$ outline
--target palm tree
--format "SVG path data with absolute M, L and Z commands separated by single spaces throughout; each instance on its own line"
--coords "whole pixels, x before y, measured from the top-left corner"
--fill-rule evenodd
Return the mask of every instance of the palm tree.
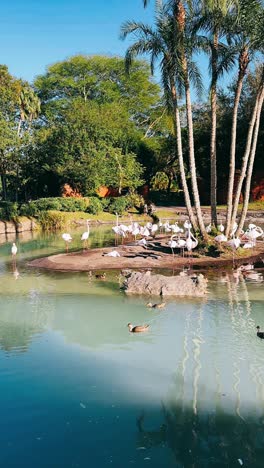
M 256 18 L 261 17 L 262 9 L 260 0 L 240 0 L 240 5 L 238 13 L 238 19 L 231 29 L 231 33 L 235 36 L 235 46 L 238 56 L 238 76 L 236 85 L 232 121 L 230 157 L 229 174 L 227 204 L 226 231 L 225 233 L 227 237 L 229 236 L 231 227 L 231 219 L 233 203 L 233 198 L 235 167 L 236 146 L 237 126 L 237 120 L 239 104 L 242 91 L 243 83 L 249 64 L 253 56 L 259 45 L 259 37 L 261 36 Z
M 174 128 L 177 145 L 177 149 L 181 178 L 185 199 L 186 206 L 191 222 L 196 230 L 197 226 L 191 203 L 185 172 L 182 147 L 182 142 L 180 116 L 178 103 L 177 84 L 181 87 L 181 82 L 180 69 L 177 56 L 174 52 L 177 50 L 175 41 L 176 37 L 174 30 L 174 17 L 169 13 L 169 8 L 160 6 L 157 10 L 155 25 L 155 30 L 146 25 L 132 21 L 125 22 L 121 29 L 121 38 L 124 39 L 130 34 L 134 35 L 136 40 L 127 50 L 125 59 L 127 71 L 129 69 L 133 60 L 137 55 L 149 53 L 152 73 L 154 72 L 155 61 L 159 60 L 159 65 L 161 72 L 164 95 L 168 112 L 172 112 Z
M 193 46 L 194 44 L 192 36 L 187 28 L 186 21 L 186 11 L 183 2 L 180 0 L 174 0 L 172 7 L 175 24 L 175 28 L 177 41 L 175 50 L 175 54 L 179 57 L 182 80 L 185 92 L 186 111 L 188 132 L 189 160 L 193 195 L 199 227 L 204 238 L 208 237 L 206 232 L 201 209 L 199 193 L 197 181 L 197 176 L 195 159 L 194 142 L 193 128 L 192 107 L 190 87 L 190 77 L 191 77 L 197 89 L 201 92 L 202 86 L 201 79 L 195 63 L 191 59 L 194 50 Z
M 29 123 L 29 129 L 33 119 L 37 118 L 40 112 L 40 101 L 38 97 L 34 92 L 28 85 L 24 85 L 21 90 L 19 98 L 19 103 L 20 115 L 17 132 L 17 135 L 20 136 L 21 128 L 23 122 L 28 121 Z
M 211 114 L 210 160 L 211 168 L 211 221 L 216 227 L 217 223 L 217 162 L 216 145 L 217 131 L 217 88 L 218 80 L 225 70 L 228 70 L 233 63 L 232 56 L 229 49 L 224 46 L 219 40 L 225 36 L 228 30 L 228 19 L 230 14 L 234 13 L 234 8 L 237 4 L 239 0 L 200 0 L 196 6 L 195 11 L 195 15 L 199 19 L 194 21 L 194 34 L 199 30 L 205 31 L 207 35 L 204 39 L 204 49 L 210 56 L 211 81 L 210 90 Z
M 260 82 L 254 106 L 249 124 L 248 132 L 245 150 L 242 162 L 241 171 L 234 200 L 231 222 L 231 227 L 235 223 L 237 215 L 239 202 L 242 188 L 245 177 L 246 177 L 245 195 L 241 217 L 239 223 L 239 228 L 238 235 L 241 230 L 244 223 L 248 205 L 252 173 L 256 149 L 260 119 L 264 96 L 264 66 L 263 64 L 261 75 Z
M 259 97 L 257 111 L 253 140 L 249 160 L 245 188 L 243 201 L 243 205 L 241 214 L 236 235 L 240 235 L 241 231 L 243 228 L 245 221 L 248 208 L 252 175 L 255 157 L 258 139 L 259 130 L 261 114 L 264 98 L 264 83 L 262 87 L 262 92 Z
M 173 54 L 177 57 L 178 68 L 181 74 L 181 87 L 183 87 L 185 91 L 186 112 L 188 132 L 189 160 L 193 195 L 198 223 L 200 230 L 204 238 L 208 238 L 205 228 L 202 215 L 197 179 L 194 146 L 192 110 L 190 87 L 190 76 L 197 88 L 201 90 L 201 80 L 196 65 L 191 59 L 194 43 L 190 31 L 186 26 L 186 11 L 184 3 L 182 0 L 173 0 L 167 2 L 173 13 L 174 23 L 174 29 L 175 33 Z M 156 0 L 156 8 L 159 8 L 162 3 L 162 0 Z M 144 7 L 148 6 L 149 0 L 143 0 Z M 189 4 L 193 2 L 187 1 L 186 4 Z

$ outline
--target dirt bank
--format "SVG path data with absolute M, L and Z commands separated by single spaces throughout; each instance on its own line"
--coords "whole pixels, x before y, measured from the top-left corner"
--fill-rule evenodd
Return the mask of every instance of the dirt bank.
M 152 248 L 145 249 L 142 247 L 129 245 L 123 246 L 106 248 L 94 249 L 86 251 L 82 251 L 66 254 L 62 254 L 36 259 L 28 264 L 33 267 L 64 271 L 83 271 L 98 270 L 121 269 L 146 269 L 150 268 L 157 269 L 172 269 L 190 265 L 205 268 L 225 268 L 233 265 L 233 261 L 232 256 L 227 257 L 218 257 L 218 258 L 207 256 L 193 258 L 177 256 L 173 257 L 169 248 L 157 246 L 154 243 Z M 251 262 L 261 262 L 264 257 L 264 246 L 262 242 L 253 251 L 251 250 L 241 257 L 234 256 L 235 265 Z M 116 249 L 121 256 L 116 258 L 104 255 Z

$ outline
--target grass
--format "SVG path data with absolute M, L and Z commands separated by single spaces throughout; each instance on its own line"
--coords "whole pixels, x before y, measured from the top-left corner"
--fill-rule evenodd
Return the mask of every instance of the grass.
M 65 227 L 69 227 L 78 224 L 82 221 L 88 220 L 92 221 L 90 222 L 116 224 L 116 215 L 106 212 L 102 212 L 96 215 L 84 212 L 64 212 L 52 210 L 45 212 L 41 213 L 37 221 L 40 223 L 41 227 L 45 230 L 61 229 Z M 130 222 L 130 217 L 132 215 L 133 221 L 144 222 L 142 223 L 152 220 L 149 216 L 139 214 L 135 211 L 131 210 L 131 211 L 119 217 L 119 223 L 126 223 Z

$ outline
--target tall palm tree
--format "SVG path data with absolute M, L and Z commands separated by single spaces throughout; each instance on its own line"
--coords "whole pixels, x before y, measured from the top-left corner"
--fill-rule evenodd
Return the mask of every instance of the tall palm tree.
M 188 132 L 189 160 L 193 195 L 198 223 L 200 230 L 204 238 L 208 238 L 203 221 L 198 187 L 194 148 L 193 124 L 192 115 L 192 108 L 190 86 L 190 76 L 198 89 L 202 87 L 200 78 L 197 67 L 191 59 L 193 51 L 193 38 L 186 22 L 186 10 L 184 2 L 181 0 L 171 0 L 167 2 L 173 13 L 175 37 L 174 40 L 174 48 L 173 52 L 177 59 L 178 66 L 181 72 L 181 84 L 185 91 L 186 112 Z M 162 0 L 156 0 L 156 8 L 160 8 L 162 4 Z M 149 4 L 149 0 L 142 0 L 145 7 Z M 186 6 L 192 3 L 190 0 L 185 2 Z
M 214 225 L 217 225 L 217 156 L 216 152 L 217 124 L 217 88 L 218 80 L 225 70 L 227 70 L 232 63 L 232 56 L 230 56 L 229 51 L 220 41 L 226 34 L 228 30 L 228 18 L 230 14 L 234 13 L 234 9 L 238 3 L 238 0 L 200 0 L 196 2 L 195 15 L 199 17 L 195 22 L 194 31 L 202 30 L 207 33 L 206 41 L 207 45 L 205 50 L 209 53 L 211 74 L 210 96 L 211 108 L 211 126 L 210 149 L 211 177 L 211 220 Z
M 185 172 L 183 155 L 180 116 L 178 102 L 177 83 L 181 89 L 181 81 L 180 68 L 177 55 L 175 52 L 177 50 L 175 41 L 176 37 L 174 29 L 174 19 L 167 7 L 159 6 L 157 10 L 155 21 L 155 29 L 144 24 L 131 21 L 124 23 L 121 28 L 121 38 L 124 39 L 131 34 L 137 39 L 127 50 L 125 60 L 128 71 L 132 62 L 137 55 L 146 54 L 150 56 L 151 69 L 153 74 L 156 61 L 159 60 L 159 65 L 161 72 L 164 94 L 166 101 L 166 106 L 170 114 L 172 112 L 179 164 L 181 178 L 188 214 L 195 230 L 197 226 L 191 203 Z
M 259 23 L 255 21 L 258 16 L 260 18 L 263 11 L 261 4 L 261 0 L 240 0 L 240 3 L 238 13 L 238 18 L 234 25 L 231 25 L 231 34 L 234 38 L 233 42 L 238 55 L 238 75 L 236 85 L 232 120 L 231 141 L 230 153 L 229 174 L 227 205 L 226 230 L 226 236 L 229 237 L 231 226 L 231 219 L 233 203 L 233 199 L 234 181 L 236 161 L 236 151 L 237 121 L 238 111 L 243 84 L 249 64 L 253 57 L 259 46 L 259 39 L 261 35 L 259 28 Z
M 249 158 L 247 173 L 243 201 L 243 205 L 241 214 L 236 235 L 240 235 L 241 231 L 243 228 L 245 221 L 248 208 L 249 199 L 250 195 L 251 182 L 253 170 L 256 151 L 258 139 L 259 130 L 261 114 L 264 98 L 264 86 L 263 84 L 262 91 L 259 97 L 258 102 L 257 112 L 253 140 L 251 150 Z
M 189 30 L 186 20 L 186 12 L 184 4 L 181 0 L 176 0 L 172 2 L 172 9 L 174 18 L 174 22 L 176 34 L 177 47 L 175 50 L 176 55 L 179 57 L 179 61 L 185 94 L 186 112 L 188 132 L 189 160 L 192 186 L 193 195 L 199 227 L 204 238 L 207 238 L 207 235 L 202 215 L 197 179 L 194 145 L 192 107 L 190 85 L 190 77 L 198 90 L 201 91 L 202 87 L 201 79 L 196 64 L 191 60 L 194 49 L 194 45 L 193 38 Z
M 249 124 L 249 126 L 245 150 L 242 161 L 242 165 L 240 174 L 237 185 L 236 192 L 233 204 L 233 208 L 231 220 L 231 226 L 233 226 L 236 220 L 238 211 L 238 207 L 244 180 L 247 173 L 247 182 L 249 179 L 249 185 L 248 194 L 250 189 L 251 175 L 252 169 L 250 169 L 249 164 L 249 158 L 252 162 L 252 168 L 254 160 L 256 148 L 256 143 L 255 139 L 258 135 L 258 120 L 260 116 L 262 108 L 264 92 L 264 66 L 263 64 L 259 87 L 258 90 L 254 106 Z

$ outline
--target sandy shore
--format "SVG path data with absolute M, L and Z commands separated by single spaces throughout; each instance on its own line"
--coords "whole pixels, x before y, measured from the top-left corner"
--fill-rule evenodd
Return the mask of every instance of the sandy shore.
M 114 247 L 94 249 L 65 254 L 54 255 L 47 257 L 35 259 L 28 264 L 33 267 L 62 271 L 88 271 L 93 270 L 128 269 L 146 269 L 150 268 L 157 269 L 172 269 L 190 265 L 203 268 L 226 268 L 233 265 L 233 259 L 224 257 L 217 258 L 208 256 L 200 257 L 182 257 L 177 255 L 173 258 L 171 251 L 168 247 L 153 244 L 152 248 L 145 249 L 142 247 L 130 245 L 120 246 L 114 249 Z M 261 262 L 264 257 L 264 243 L 261 242 L 254 250 L 248 251 L 248 256 L 238 257 L 235 254 L 235 265 L 238 266 L 245 263 Z M 120 253 L 120 257 L 115 258 L 104 255 L 116 249 Z

